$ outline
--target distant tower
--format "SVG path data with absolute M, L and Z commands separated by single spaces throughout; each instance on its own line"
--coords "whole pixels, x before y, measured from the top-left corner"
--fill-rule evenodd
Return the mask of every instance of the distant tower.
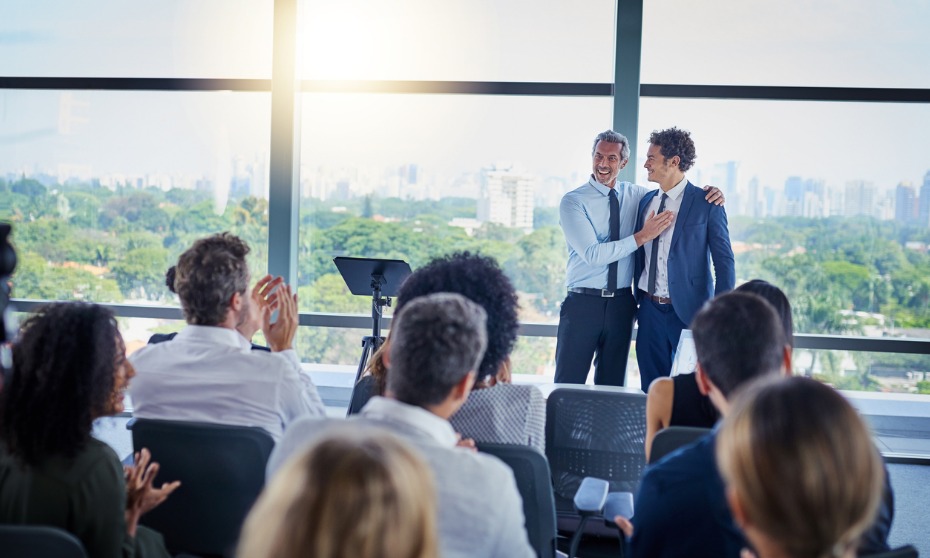
M 804 188 L 804 184 L 802 178 L 797 176 L 791 176 L 785 182 L 785 203 L 784 216 L 803 216 Z
M 910 224 L 916 222 L 918 211 L 916 190 L 908 183 L 901 183 L 896 187 L 895 196 L 895 220 L 900 224 Z
M 876 199 L 874 186 L 871 182 L 859 180 L 854 180 L 846 182 L 845 195 L 845 208 L 844 215 L 848 217 L 860 215 L 875 216 Z
M 918 214 L 918 224 L 923 227 L 927 227 L 930 226 L 930 171 L 928 171 L 924 177 L 923 185 L 921 187 L 918 202 L 919 211 Z
M 529 233 L 533 230 L 534 191 L 535 177 L 517 170 L 510 164 L 495 164 L 491 168 L 482 170 L 481 194 L 477 205 L 477 217 L 479 221 L 496 223 L 512 228 L 519 228 Z

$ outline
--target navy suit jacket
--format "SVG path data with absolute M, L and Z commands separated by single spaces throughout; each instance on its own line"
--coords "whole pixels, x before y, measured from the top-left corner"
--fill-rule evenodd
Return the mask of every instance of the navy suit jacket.
M 684 324 L 690 324 L 694 316 L 704 303 L 715 295 L 731 290 L 735 287 L 735 275 L 734 258 L 729 237 L 726 214 L 723 207 L 705 201 L 706 192 L 688 182 L 682 195 L 682 202 L 674 224 L 674 231 L 667 261 L 670 299 L 676 314 Z M 636 288 L 645 266 L 645 244 L 636 251 L 634 271 L 634 291 L 639 302 L 641 292 Z M 656 190 L 646 194 L 640 202 L 635 230 L 641 230 L 644 223 L 644 211 L 660 190 Z M 713 276 L 710 270 L 713 261 Z

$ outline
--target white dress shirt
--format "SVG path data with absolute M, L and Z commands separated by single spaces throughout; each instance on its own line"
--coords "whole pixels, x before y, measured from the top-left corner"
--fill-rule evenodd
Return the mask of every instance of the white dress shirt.
M 252 351 L 251 344 L 235 330 L 222 327 L 188 325 L 172 340 L 143 347 L 131 355 L 129 360 L 136 369 L 136 377 L 131 380 L 130 391 L 135 416 L 142 418 L 201 422 L 245 426 L 258 426 L 268 431 L 277 442 L 282 436 L 286 425 L 303 416 L 324 416 L 325 408 L 313 382 L 301 369 L 297 354 L 292 350 L 278 352 Z
M 656 283 L 654 295 L 660 297 L 669 298 L 667 261 L 676 223 L 674 222 L 655 239 L 644 244 L 645 259 L 643 271 L 637 283 L 639 289 L 648 292 L 649 278 L 649 271 L 651 267 L 652 244 L 658 241 L 659 245 L 656 272 Z M 685 188 L 688 183 L 687 178 L 683 178 L 675 187 L 668 191 L 664 211 L 672 211 L 677 219 Z M 660 190 L 644 210 L 643 217 L 644 221 L 651 213 L 658 210 L 663 192 Z
M 432 470 L 437 495 L 440 554 L 443 558 L 534 558 L 535 554 L 525 530 L 522 501 L 511 469 L 497 458 L 467 449 L 456 447 L 457 437 L 449 422 L 426 410 L 391 399 L 376 396 L 369 401 L 359 414 L 347 419 L 303 419 L 288 427 L 282 440 L 275 446 L 267 466 L 268 480 L 290 457 L 298 455 L 322 434 L 335 431 L 339 428 L 354 427 L 366 429 L 380 428 L 396 435 L 416 450 Z

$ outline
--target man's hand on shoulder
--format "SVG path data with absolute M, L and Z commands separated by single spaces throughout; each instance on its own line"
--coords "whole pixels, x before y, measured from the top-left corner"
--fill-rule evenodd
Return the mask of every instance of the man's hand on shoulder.
M 720 206 L 725 204 L 725 198 L 722 191 L 716 187 L 707 185 L 703 188 L 706 193 L 705 200 L 710 203 Z
M 267 297 L 270 311 L 264 316 L 262 328 L 263 333 L 273 352 L 279 352 L 293 348 L 293 341 L 296 334 L 298 324 L 297 305 L 297 296 L 290 287 L 282 282 L 276 290 Z M 271 312 L 278 309 L 278 317 L 274 324 L 270 322 Z
M 642 229 L 633 236 L 637 246 L 641 246 L 647 242 L 657 237 L 666 229 L 671 225 L 674 220 L 674 212 L 666 210 L 661 213 L 657 214 L 654 211 L 650 213 L 643 225 Z

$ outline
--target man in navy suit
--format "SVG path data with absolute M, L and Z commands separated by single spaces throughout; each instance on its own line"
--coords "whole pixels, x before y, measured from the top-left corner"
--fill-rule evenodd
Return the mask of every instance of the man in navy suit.
M 639 325 L 636 346 L 642 389 L 647 392 L 651 382 L 657 378 L 669 375 L 680 335 L 704 303 L 715 295 L 731 290 L 735 285 L 734 259 L 729 238 L 726 215 L 723 206 L 703 203 L 704 191 L 689 182 L 684 174 L 692 167 L 696 154 L 689 132 L 674 128 L 651 133 L 645 166 L 649 181 L 659 184 L 660 188 L 645 195 L 639 204 L 636 231 L 653 215 L 671 211 L 675 217 L 673 226 L 666 229 L 656 238 L 643 244 L 637 251 L 633 279 L 639 308 L 637 317 Z

